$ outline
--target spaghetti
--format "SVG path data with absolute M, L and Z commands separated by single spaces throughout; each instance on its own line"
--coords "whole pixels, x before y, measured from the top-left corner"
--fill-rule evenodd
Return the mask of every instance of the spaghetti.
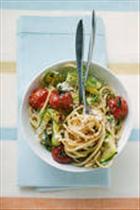
M 99 167 L 103 168 L 108 167 L 112 164 L 113 157 L 117 154 L 117 144 L 120 137 L 124 119 L 127 114 L 127 105 L 125 100 L 121 97 L 116 95 L 115 91 L 109 86 L 103 83 L 93 76 L 89 76 L 86 86 L 86 92 L 87 102 L 90 110 L 89 114 L 85 114 L 83 105 L 79 105 L 77 100 L 78 96 L 77 76 L 75 68 L 69 72 L 67 68 L 67 72 L 61 73 L 55 71 L 47 72 L 42 79 L 44 81 L 38 86 L 40 87 L 31 94 L 29 101 L 29 119 L 31 124 L 39 138 L 41 143 L 45 146 L 46 149 L 52 152 L 52 155 L 55 160 L 60 163 L 71 163 L 78 167 L 94 168 Z

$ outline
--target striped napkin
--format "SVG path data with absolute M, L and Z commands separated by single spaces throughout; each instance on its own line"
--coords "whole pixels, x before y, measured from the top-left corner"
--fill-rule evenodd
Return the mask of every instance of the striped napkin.
M 62 60 L 75 60 L 75 34 L 76 26 L 80 18 L 81 17 L 29 17 L 21 17 L 18 22 L 17 38 L 18 40 L 17 63 L 18 87 L 18 103 L 20 107 L 20 105 L 23 93 L 27 85 L 34 75 L 49 65 Z M 23 135 L 20 129 L 20 126 L 18 126 L 18 185 L 22 187 L 33 187 L 38 188 L 43 191 L 47 189 L 52 190 L 68 188 L 87 187 L 109 187 L 110 183 L 110 169 L 98 169 L 94 172 L 76 173 L 64 172 L 46 164 L 34 154 L 28 146 L 26 142 L 23 138 Z M 97 27 L 96 40 L 94 54 L 94 60 L 103 64 L 103 65 L 107 65 L 107 58 L 105 42 L 105 38 L 104 27 L 102 19 L 97 18 Z M 87 55 L 90 31 L 90 23 L 91 21 L 89 17 L 84 17 L 85 35 L 85 54 Z M 86 55 L 85 60 L 87 59 Z

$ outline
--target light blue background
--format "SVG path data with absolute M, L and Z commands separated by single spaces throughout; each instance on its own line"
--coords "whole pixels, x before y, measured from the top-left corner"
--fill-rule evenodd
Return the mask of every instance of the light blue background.
M 3 9 L 9 9 L 36 10 L 82 10 L 80 11 L 92 10 L 93 8 L 98 11 L 119 11 L 117 12 L 124 11 L 126 12 L 131 11 L 138 11 L 139 9 L 139 0 L 49 0 L 51 1 L 45 0 L 20 0 L 16 1 L 12 0 L 2 0 L 1 7 Z

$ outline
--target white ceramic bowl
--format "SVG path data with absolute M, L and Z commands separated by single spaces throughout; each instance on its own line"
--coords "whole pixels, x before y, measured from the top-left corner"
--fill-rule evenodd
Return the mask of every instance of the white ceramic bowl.
M 20 120 L 23 136 L 27 141 L 29 144 L 31 148 L 37 156 L 48 164 L 49 164 L 59 169 L 71 172 L 81 172 L 92 171 L 96 169 L 89 169 L 77 167 L 72 165 L 64 164 L 60 164 L 53 160 L 51 153 L 46 150 L 40 143 L 31 126 L 29 122 L 28 111 L 28 100 L 29 96 L 34 88 L 36 88 L 38 85 L 39 78 L 43 75 L 44 71 L 51 68 L 56 69 L 61 69 L 65 66 L 71 63 L 71 64 L 75 62 L 72 61 L 64 61 L 66 62 L 61 62 L 53 65 L 46 68 L 33 78 L 33 79 L 29 84 L 24 94 L 21 106 Z M 129 108 L 128 116 L 127 117 L 125 121 L 125 124 L 122 135 L 119 141 L 118 146 L 118 155 L 121 152 L 126 144 L 132 128 L 132 112 L 131 103 L 127 92 L 123 85 L 115 75 L 111 73 L 108 69 L 101 65 L 96 63 L 95 63 L 91 65 L 93 69 L 94 75 L 98 78 L 104 81 L 115 89 L 119 95 L 123 96 L 127 101 Z

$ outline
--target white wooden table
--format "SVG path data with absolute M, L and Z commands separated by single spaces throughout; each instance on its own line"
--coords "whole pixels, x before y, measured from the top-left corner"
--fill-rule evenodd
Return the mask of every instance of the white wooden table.
M 16 183 L 16 173 L 17 167 L 16 163 L 17 159 L 17 148 L 15 140 L 7 141 L 2 139 L 0 143 L 1 151 L 1 196 L 8 197 L 21 197 L 56 198 L 129 198 L 129 197 L 133 198 L 139 197 L 139 190 L 138 185 L 139 175 L 138 177 L 139 162 L 138 158 L 139 150 L 137 141 L 128 143 L 124 151 L 118 159 L 112 170 L 112 185 L 110 189 L 95 189 L 91 188 L 87 189 L 58 191 L 41 193 L 31 189 L 19 189 Z M 138 42 L 139 38 L 138 19 L 138 12 L 110 12 L 98 11 L 97 14 L 102 17 L 105 23 L 108 55 L 112 70 L 116 72 L 130 93 L 132 99 L 133 97 L 134 119 L 135 117 L 134 126 L 135 128 L 139 128 L 139 122 L 138 118 L 139 108 L 139 99 L 138 94 L 139 90 L 138 71 L 138 65 L 139 61 L 138 56 Z M 16 127 L 17 117 L 16 81 L 15 62 L 16 64 L 16 21 L 19 16 L 23 15 L 56 16 L 71 16 L 82 15 L 80 16 L 90 15 L 89 11 L 82 12 L 76 11 L 41 11 L 7 10 L 2 10 L 1 13 L 2 17 L 1 30 L 1 44 L 2 48 L 0 53 L 1 61 L 1 106 L 1 127 Z M 119 173 L 120 167 L 121 169 L 121 173 Z

